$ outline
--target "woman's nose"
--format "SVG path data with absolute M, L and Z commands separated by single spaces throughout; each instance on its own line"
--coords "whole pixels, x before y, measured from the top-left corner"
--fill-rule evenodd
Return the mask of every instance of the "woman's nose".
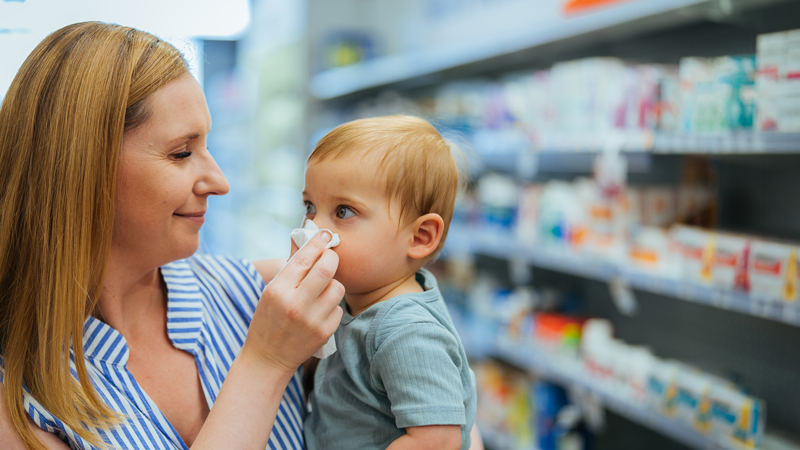
M 223 195 L 228 193 L 230 187 L 226 178 L 210 153 L 207 150 L 203 158 L 202 177 L 200 181 L 195 184 L 197 195 Z

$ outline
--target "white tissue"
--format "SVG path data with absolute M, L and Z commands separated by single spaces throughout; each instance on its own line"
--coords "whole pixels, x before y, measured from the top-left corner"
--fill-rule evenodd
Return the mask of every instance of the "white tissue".
M 291 233 L 291 238 L 299 248 L 303 248 L 306 244 L 310 240 L 321 231 L 328 231 L 332 236 L 331 241 L 327 244 L 326 248 L 331 248 L 339 245 L 340 241 L 338 234 L 334 234 L 327 229 L 320 230 L 312 220 L 305 220 L 303 228 L 294 229 Z M 329 339 L 314 355 L 316 358 L 325 359 L 337 351 L 335 340 L 333 334 Z
M 320 230 L 313 221 L 306 219 L 303 228 L 295 228 L 291 233 L 291 238 L 299 248 L 303 248 L 305 244 L 309 241 L 321 231 L 328 231 L 332 236 L 331 241 L 327 244 L 326 249 L 328 249 L 339 245 L 340 241 L 338 234 L 333 233 L 327 229 Z

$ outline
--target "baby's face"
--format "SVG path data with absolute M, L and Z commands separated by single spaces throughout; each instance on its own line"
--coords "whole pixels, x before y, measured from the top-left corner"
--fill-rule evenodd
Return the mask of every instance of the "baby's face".
M 339 266 L 334 278 L 341 282 L 349 294 L 364 294 L 387 285 L 407 274 L 411 260 L 407 255 L 408 247 L 412 241 L 411 234 L 398 229 L 400 208 L 396 201 L 388 202 L 384 190 L 375 179 L 375 166 L 368 160 L 363 160 L 356 156 L 347 156 L 309 164 L 306 169 L 303 199 L 306 209 L 306 218 L 312 220 L 321 229 L 326 228 L 340 235 L 341 243 L 333 249 L 339 255 Z

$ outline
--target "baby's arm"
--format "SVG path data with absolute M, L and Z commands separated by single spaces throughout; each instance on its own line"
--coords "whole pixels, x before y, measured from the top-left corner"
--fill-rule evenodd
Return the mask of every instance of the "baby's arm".
M 461 431 L 459 425 L 435 425 L 431 426 L 426 426 L 410 427 L 406 428 L 406 434 L 395 440 L 386 450 L 431 450 L 450 449 L 457 450 L 461 448 Z
M 266 284 L 269 284 L 286 263 L 286 259 L 275 258 L 267 259 L 253 261 L 253 264 L 263 279 Z
M 383 332 L 385 339 L 377 339 L 380 343 L 372 361 L 373 378 L 378 389 L 386 392 L 397 427 L 405 430 L 406 434 L 395 440 L 387 449 L 391 450 L 418 449 L 460 449 L 462 445 L 461 426 L 465 424 L 465 415 L 460 368 L 467 361 L 462 361 L 458 353 L 459 346 L 455 337 L 440 324 L 428 322 L 405 323 L 393 321 L 379 331 Z

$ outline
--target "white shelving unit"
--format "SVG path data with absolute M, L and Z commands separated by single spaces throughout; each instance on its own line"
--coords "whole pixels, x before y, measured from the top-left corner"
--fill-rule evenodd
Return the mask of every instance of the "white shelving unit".
M 764 132 L 743 131 L 719 133 L 673 133 L 642 130 L 624 131 L 620 130 L 602 134 L 554 134 L 540 136 L 538 143 L 526 145 L 518 144 L 516 148 L 507 148 L 502 154 L 511 155 L 528 151 L 532 148 L 538 148 L 538 153 L 551 154 L 587 154 L 598 153 L 612 141 L 621 151 L 631 154 L 641 153 L 664 154 L 743 154 L 759 155 L 764 154 L 800 154 L 800 133 Z M 488 153 L 476 142 L 475 149 L 482 154 Z
M 519 367 L 533 372 L 540 377 L 554 383 L 591 393 L 597 397 L 605 408 L 686 446 L 699 450 L 745 450 L 745 446 L 739 444 L 732 440 L 720 442 L 707 435 L 701 433 L 689 425 L 678 420 L 667 417 L 644 403 L 628 397 L 618 386 L 595 379 L 587 375 L 581 361 L 576 358 L 551 354 L 532 345 L 515 342 L 505 337 L 498 337 L 492 352 L 495 357 L 509 362 Z M 776 436 L 767 436 L 763 450 L 795 450 L 800 449 L 797 445 Z
M 431 75 L 460 66 L 568 39 L 584 37 L 592 33 L 613 29 L 619 34 L 624 33 L 626 27 L 640 29 L 660 23 L 673 26 L 679 23 L 686 23 L 697 19 L 691 14 L 681 14 L 685 8 L 701 5 L 713 6 L 716 2 L 705 0 L 641 0 L 633 2 L 622 3 L 611 8 L 556 21 L 547 26 L 532 27 L 524 32 L 486 41 L 481 44 L 470 43 L 442 48 L 385 56 L 344 67 L 325 70 L 312 76 L 309 86 L 310 93 L 319 100 L 328 100 L 395 83 Z
M 800 327 L 800 304 L 769 298 L 764 298 L 745 293 L 706 286 L 633 270 L 611 262 L 573 253 L 567 250 L 525 246 L 520 244 L 511 232 L 506 233 L 451 225 L 448 237 L 448 247 L 456 252 L 466 252 L 511 260 L 522 260 L 534 266 L 600 281 L 609 281 L 618 277 L 633 288 L 740 313 L 773 320 Z
M 425 50 L 387 55 L 349 66 L 321 71 L 311 76 L 308 86 L 311 102 L 318 106 L 349 107 L 350 102 L 373 98 L 383 88 L 404 90 L 482 74 L 494 76 L 506 67 L 516 71 L 521 60 L 531 59 L 531 68 L 555 61 L 560 54 L 569 59 L 573 50 L 604 42 L 617 43 L 635 39 L 652 31 L 670 30 L 705 21 L 723 24 L 744 20 L 749 8 L 759 9 L 788 2 L 784 0 L 636 0 L 617 3 L 612 7 L 558 20 L 520 32 L 511 30 L 478 42 L 465 42 Z M 590 168 L 596 154 L 612 144 L 627 155 L 629 172 L 648 172 L 659 162 L 670 159 L 656 155 L 713 155 L 726 162 L 739 160 L 739 155 L 800 155 L 800 133 L 761 133 L 749 131 L 709 134 L 672 133 L 634 130 L 621 132 L 539 136 L 534 141 L 490 134 L 505 132 L 496 130 L 475 130 L 471 144 L 477 159 L 470 172 L 497 171 L 516 174 L 528 180 L 539 173 L 583 172 Z M 604 282 L 618 279 L 635 289 L 800 327 L 800 305 L 682 281 L 656 274 L 639 272 L 623 265 L 561 249 L 522 245 L 513 232 L 470 228 L 452 224 L 443 258 L 471 253 L 524 262 L 533 266 Z M 488 333 L 462 333 L 464 345 L 473 348 L 475 357 L 494 356 L 536 373 L 544 379 L 590 392 L 599 397 L 606 408 L 691 448 L 707 450 L 742 450 L 733 443 L 718 443 L 684 423 L 667 418 L 657 411 L 624 396 L 612 387 L 587 376 L 579 360 L 556 357 L 537 348 L 501 339 L 496 342 L 484 338 Z M 772 396 L 765 401 L 779 403 L 794 398 L 750 372 L 746 374 Z M 763 448 L 769 450 L 800 450 L 800 446 L 783 442 L 769 434 Z M 511 449 L 507 437 L 486 432 L 484 441 L 498 449 Z M 791 422 L 785 412 L 776 426 Z M 489 136 L 477 136 L 477 132 L 489 132 Z

